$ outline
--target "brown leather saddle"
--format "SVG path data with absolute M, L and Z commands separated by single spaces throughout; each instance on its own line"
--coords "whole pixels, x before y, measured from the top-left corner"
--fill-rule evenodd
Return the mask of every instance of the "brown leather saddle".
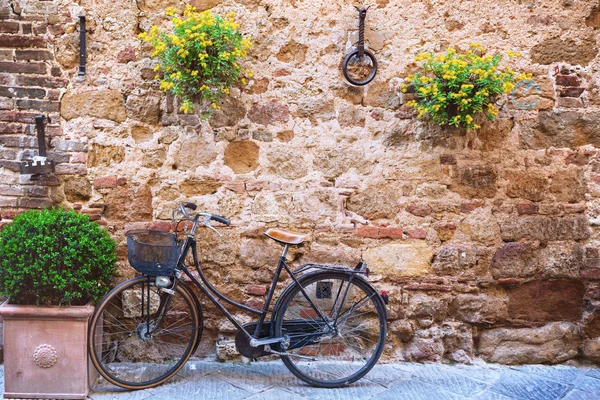
M 280 229 L 270 228 L 265 233 L 266 236 L 274 240 L 279 243 L 287 245 L 300 245 L 305 241 L 308 236 L 307 234 L 303 234 L 285 231 Z

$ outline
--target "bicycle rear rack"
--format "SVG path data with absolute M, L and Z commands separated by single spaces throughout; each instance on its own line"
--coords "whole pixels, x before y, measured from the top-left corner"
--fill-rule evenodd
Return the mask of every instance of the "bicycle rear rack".
M 349 272 L 355 274 L 359 274 L 368 276 L 370 272 L 365 261 L 360 261 L 354 269 L 342 264 L 324 264 L 308 263 L 303 265 L 296 270 L 292 271 L 295 276 L 300 275 L 308 271 L 313 270 L 321 270 L 336 271 Z

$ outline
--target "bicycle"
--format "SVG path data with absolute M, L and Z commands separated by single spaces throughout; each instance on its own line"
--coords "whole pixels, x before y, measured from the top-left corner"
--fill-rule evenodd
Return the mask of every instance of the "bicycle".
M 383 350 L 387 333 L 386 316 L 387 293 L 379 293 L 366 279 L 370 271 L 362 260 L 354 269 L 337 265 L 307 264 L 293 271 L 285 263 L 290 246 L 302 245 L 307 236 L 271 228 L 264 233 L 284 247 L 261 310 L 237 302 L 220 293 L 207 279 L 199 263 L 195 235 L 200 224 L 222 236 L 209 222 L 214 221 L 230 226 L 230 221 L 224 217 L 202 212 L 192 215 L 197 205 L 183 202 L 172 214 L 182 213 L 181 222 L 191 221 L 191 228 L 184 240 L 177 240 L 177 234 L 162 231 L 140 230 L 127 232 L 129 263 L 143 275 L 129 279 L 112 289 L 99 304 L 91 320 L 89 335 L 89 350 L 93 364 L 107 381 L 127 389 L 144 389 L 162 384 L 181 369 L 198 347 L 202 333 L 203 316 L 201 306 L 192 286 L 204 293 L 238 330 L 235 341 L 237 349 L 244 356 L 253 359 L 269 355 L 278 355 L 286 366 L 295 376 L 313 386 L 330 388 L 345 386 L 363 377 L 377 362 Z M 284 289 L 273 307 L 270 320 L 266 320 L 280 274 L 284 269 L 293 281 Z M 258 316 L 258 321 L 242 325 L 225 307 L 222 302 Z M 199 279 L 185 264 L 190 251 Z

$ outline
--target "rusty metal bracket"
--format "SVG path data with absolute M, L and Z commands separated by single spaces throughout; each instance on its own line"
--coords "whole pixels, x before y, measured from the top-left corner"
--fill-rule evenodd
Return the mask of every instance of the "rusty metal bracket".
M 55 162 L 46 158 L 46 150 L 44 118 L 46 117 L 42 115 L 34 116 L 37 130 L 38 147 L 39 151 L 37 156 L 33 157 L 33 161 L 25 161 L 20 164 L 20 174 L 33 174 L 32 178 L 38 175 L 53 173 L 55 172 Z
M 352 84 L 358 86 L 362 86 L 367 84 L 373 80 L 377 71 L 377 61 L 373 53 L 365 49 L 364 44 L 365 21 L 367 10 L 371 7 L 369 6 L 365 8 L 361 8 L 355 7 L 359 14 L 359 37 L 354 50 L 347 54 L 342 65 L 342 70 L 345 78 Z M 371 70 L 365 79 L 359 80 L 352 76 L 348 70 L 349 66 L 361 63 L 363 63 L 368 60 Z
M 80 15 L 79 20 L 80 28 L 79 26 L 80 36 L 80 63 L 78 73 L 79 77 L 85 75 L 86 65 L 86 26 L 85 15 Z

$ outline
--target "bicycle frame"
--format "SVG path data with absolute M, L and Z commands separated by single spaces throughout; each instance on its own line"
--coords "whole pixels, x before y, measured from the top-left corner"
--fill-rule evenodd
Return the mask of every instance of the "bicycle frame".
M 282 270 L 285 270 L 290 276 L 295 284 L 299 285 L 301 291 L 304 296 L 317 314 L 327 325 L 329 329 L 333 329 L 327 319 L 315 305 L 306 292 L 295 275 L 285 263 L 285 258 L 290 246 L 286 244 L 280 257 L 262 311 L 237 302 L 229 298 L 217 290 L 208 280 L 204 274 L 198 259 L 197 252 L 197 244 L 195 239 L 193 233 L 188 234 L 177 264 L 177 269 L 186 274 L 224 315 L 232 322 L 236 328 L 242 332 L 250 339 L 257 339 L 265 320 Z M 257 325 L 253 334 L 247 331 L 239 321 L 221 304 L 221 300 L 235 307 L 258 315 L 259 319 Z M 200 279 L 193 275 L 184 262 L 191 248 L 193 260 L 200 277 Z

